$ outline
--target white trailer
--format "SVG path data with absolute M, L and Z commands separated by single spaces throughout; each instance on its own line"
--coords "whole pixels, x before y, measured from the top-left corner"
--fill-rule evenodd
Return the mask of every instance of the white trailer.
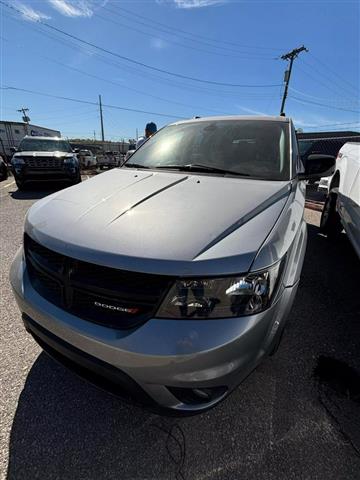
M 0 121 L 0 154 L 6 158 L 10 159 L 12 155 L 11 147 L 18 147 L 21 141 L 25 135 L 34 136 L 61 137 L 60 131 L 22 122 L 6 121 Z

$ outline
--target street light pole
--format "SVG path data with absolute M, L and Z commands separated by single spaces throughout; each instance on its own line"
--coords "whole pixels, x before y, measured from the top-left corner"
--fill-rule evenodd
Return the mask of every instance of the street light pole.
M 285 87 L 280 110 L 280 115 L 284 116 L 285 114 L 284 110 L 286 98 L 287 98 L 288 92 L 289 83 L 292 71 L 293 64 L 294 60 L 300 53 L 304 51 L 308 52 L 308 49 L 303 46 L 301 47 L 293 50 L 281 56 L 281 59 L 288 61 L 290 60 L 290 63 L 289 68 L 285 73 Z

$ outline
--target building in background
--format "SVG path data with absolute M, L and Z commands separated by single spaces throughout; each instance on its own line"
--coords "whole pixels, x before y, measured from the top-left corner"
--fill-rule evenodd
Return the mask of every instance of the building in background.
M 360 135 L 360 133 L 355 131 L 323 131 L 311 132 L 307 132 L 299 131 L 302 129 L 297 129 L 297 136 L 298 140 L 311 140 L 315 139 L 317 140 L 322 139 L 345 138 L 343 139 L 349 138 L 350 142 L 354 137 L 358 138 Z
M 9 158 L 12 156 L 11 147 L 18 147 L 21 141 L 25 135 L 34 136 L 41 136 L 60 137 L 61 135 L 60 131 L 22 122 L 6 121 L 0 121 L 0 155 L 5 156 L 5 158 Z
M 324 154 L 331 155 L 336 157 L 341 147 L 348 142 L 360 142 L 360 133 L 353 131 L 332 131 L 328 132 L 324 132 L 297 132 L 297 135 L 300 153 L 303 161 L 306 162 L 309 156 L 315 154 Z

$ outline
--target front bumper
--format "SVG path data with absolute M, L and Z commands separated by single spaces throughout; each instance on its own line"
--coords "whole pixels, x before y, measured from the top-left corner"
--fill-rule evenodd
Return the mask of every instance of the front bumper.
M 79 174 L 79 168 L 77 167 L 72 168 L 54 169 L 36 169 L 24 168 L 20 169 L 12 166 L 13 173 L 16 180 L 22 183 L 32 182 L 67 181 L 73 182 L 78 178 Z
M 246 377 L 271 350 L 277 337 L 281 332 L 294 299 L 297 285 L 284 289 L 275 303 L 267 311 L 252 316 L 219 320 L 167 320 L 154 318 L 134 330 L 115 330 L 86 321 L 67 313 L 43 299 L 31 286 L 23 259 L 22 249 L 18 251 L 12 266 L 10 277 L 15 296 L 26 325 L 40 345 L 51 354 L 89 380 L 99 384 L 98 378 L 104 378 L 120 390 L 131 390 L 126 385 L 131 385 L 153 403 L 168 409 L 184 411 L 200 411 L 209 408 L 227 395 Z M 210 400 L 192 401 L 193 396 L 181 394 L 177 392 L 193 392 L 194 389 L 207 389 L 216 393 Z M 129 379 L 124 386 L 123 378 Z

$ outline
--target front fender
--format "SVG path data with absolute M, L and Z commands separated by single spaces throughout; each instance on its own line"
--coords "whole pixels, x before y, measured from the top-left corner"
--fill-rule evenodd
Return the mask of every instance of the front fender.
M 276 223 L 260 248 L 254 261 L 251 268 L 254 271 L 263 269 L 275 263 L 283 258 L 285 254 L 290 253 L 291 247 L 296 244 L 296 238 L 300 243 L 300 247 L 303 248 L 303 244 L 306 245 L 306 228 L 304 220 L 305 196 L 306 187 L 304 182 L 294 181 L 291 192 L 288 198 L 287 202 Z M 301 256 L 293 258 L 300 261 Z

